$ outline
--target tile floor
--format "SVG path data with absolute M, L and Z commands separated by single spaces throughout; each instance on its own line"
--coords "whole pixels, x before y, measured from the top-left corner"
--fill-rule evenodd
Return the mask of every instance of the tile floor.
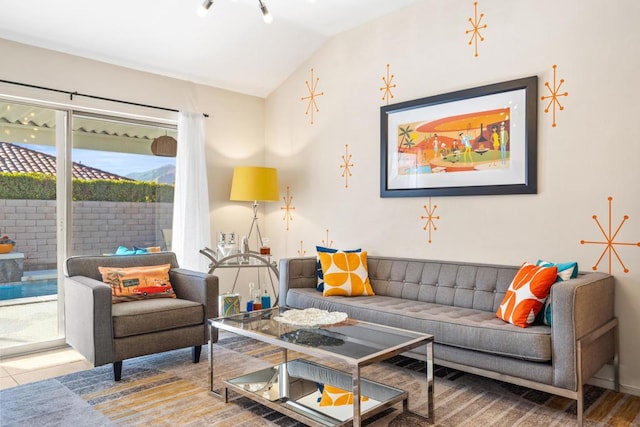
M 26 355 L 0 359 L 0 389 L 4 389 L 50 378 L 75 372 L 90 369 L 93 367 L 86 359 L 73 349 L 69 348 L 60 348 Z

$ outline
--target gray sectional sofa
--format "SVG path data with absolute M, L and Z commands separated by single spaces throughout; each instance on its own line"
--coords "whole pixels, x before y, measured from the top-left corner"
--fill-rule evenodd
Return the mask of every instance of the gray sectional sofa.
M 355 319 L 433 334 L 435 339 L 434 356 L 436 364 L 524 386 L 577 400 L 578 424 L 583 424 L 583 384 L 606 363 L 613 362 L 615 386 L 618 390 L 617 321 L 614 315 L 614 278 L 610 275 L 598 272 L 580 273 L 577 278 L 554 285 L 551 291 L 552 325 L 536 324 L 526 328 L 514 326 L 496 317 L 495 313 L 519 267 L 369 256 L 368 267 L 370 281 L 376 295 L 355 297 L 325 296 L 317 290 L 316 257 L 284 259 L 280 261 L 279 305 L 301 309 L 310 307 L 345 312 Z M 418 353 L 409 353 L 413 358 L 424 358 Z

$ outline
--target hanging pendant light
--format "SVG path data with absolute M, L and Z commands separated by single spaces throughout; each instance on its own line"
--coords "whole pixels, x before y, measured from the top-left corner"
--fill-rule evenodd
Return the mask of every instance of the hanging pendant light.
M 177 143 L 176 139 L 168 135 L 164 135 L 154 139 L 151 145 L 151 150 L 153 154 L 157 156 L 172 157 L 176 157 L 177 151 Z

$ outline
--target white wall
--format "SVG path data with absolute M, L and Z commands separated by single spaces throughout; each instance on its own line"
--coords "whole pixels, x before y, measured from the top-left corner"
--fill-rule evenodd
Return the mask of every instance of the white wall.
M 580 245 L 580 240 L 605 241 L 592 216 L 596 215 L 608 231 L 608 197 L 613 196 L 611 222 L 614 234 L 624 215 L 629 216 L 613 241 L 640 243 L 640 144 L 637 139 L 639 86 L 635 81 L 640 64 L 640 32 L 635 21 L 640 14 L 640 1 L 620 0 L 612 4 L 594 0 L 566 0 L 478 1 L 478 10 L 488 27 L 480 32 L 486 39 L 479 43 L 477 58 L 465 32 L 472 27 L 467 19 L 474 16 L 473 1 L 423 0 L 397 13 L 333 38 L 312 56 L 266 99 L 266 125 L 267 165 L 279 167 L 281 196 L 290 188 L 293 219 L 287 232 L 281 202 L 267 205 L 267 231 L 277 256 L 315 255 L 315 245 L 327 240 L 336 248 L 362 247 L 372 254 L 517 265 L 542 258 L 560 262 L 576 260 L 585 272 L 594 266 L 606 245 Z M 553 84 L 553 64 L 569 95 L 560 99 L 565 109 L 557 112 L 557 127 L 553 128 L 551 112 L 545 113 L 546 102 L 538 102 L 538 195 L 434 197 L 438 218 L 429 244 L 422 217 L 427 198 L 379 198 L 379 115 L 387 63 L 394 75 L 393 103 L 535 75 L 539 76 L 539 96 L 549 94 L 543 83 Z M 625 391 L 640 395 L 640 341 L 638 337 L 640 298 L 640 247 L 633 245 L 614 246 L 628 273 L 614 256 L 609 267 L 607 256 L 598 264 L 598 271 L 610 271 L 616 277 L 616 314 L 620 319 L 621 382 Z M 305 98 L 311 67 L 319 81 L 317 85 L 319 112 L 314 113 L 314 124 L 310 124 Z M 345 144 L 349 144 L 353 174 L 347 186 L 341 176 Z M 604 382 L 612 376 L 606 369 L 597 374 Z

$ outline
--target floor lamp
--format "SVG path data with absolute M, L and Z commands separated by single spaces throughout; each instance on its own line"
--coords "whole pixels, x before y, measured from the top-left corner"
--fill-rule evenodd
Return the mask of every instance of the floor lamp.
M 257 219 L 258 201 L 279 201 L 279 196 L 277 174 L 277 170 L 273 168 L 251 166 L 247 167 L 234 167 L 230 197 L 230 201 L 248 201 L 253 202 L 253 218 L 247 239 L 250 241 L 251 235 L 255 226 L 257 232 L 258 252 L 263 245 L 263 242 Z

